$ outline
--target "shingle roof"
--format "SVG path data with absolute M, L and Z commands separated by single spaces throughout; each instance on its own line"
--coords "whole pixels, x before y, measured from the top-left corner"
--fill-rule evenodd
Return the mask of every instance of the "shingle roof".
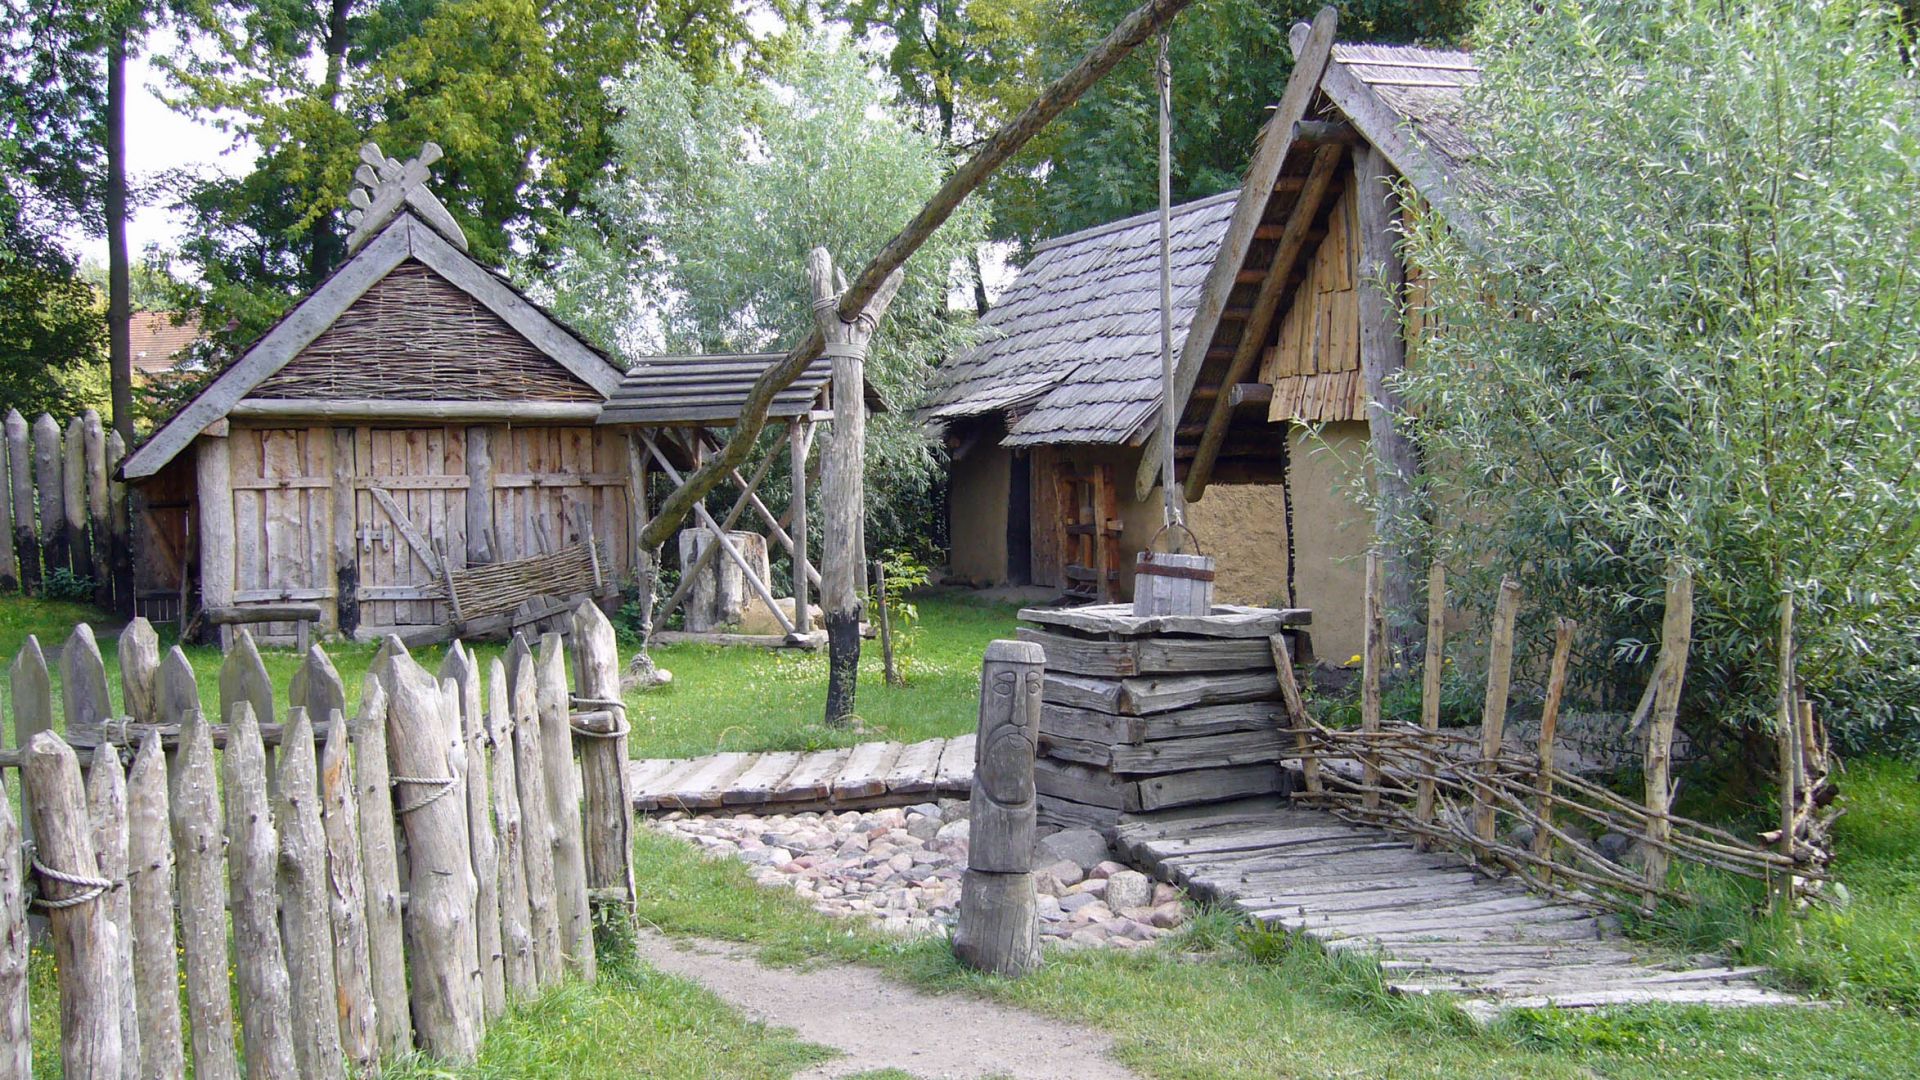
M 768 353 L 647 356 L 636 361 L 602 409 L 598 423 L 660 425 L 683 424 L 729 424 L 739 417 L 749 390 L 762 373 L 785 357 L 784 353 Z M 816 357 L 800 375 L 775 397 L 767 415 L 776 418 L 800 416 L 810 411 L 828 386 L 833 368 L 830 357 Z M 867 402 L 871 411 L 884 411 L 884 406 L 870 385 L 866 389 Z
M 922 416 L 937 423 L 1003 411 L 1018 415 L 1003 443 L 1010 446 L 1068 443 L 1124 444 L 1140 437 L 1155 414 L 1161 390 L 1158 214 L 1148 213 L 1043 242 L 995 307 L 982 320 L 985 341 L 942 365 Z M 1174 348 L 1177 355 L 1220 238 L 1233 211 L 1235 191 L 1176 206 L 1170 219 Z
M 171 371 L 176 362 L 176 355 L 202 338 L 197 317 L 187 315 L 180 324 L 175 324 L 176 313 L 168 311 L 133 311 L 130 316 L 131 363 L 134 370 L 147 374 Z
M 1461 122 L 1465 90 L 1479 84 L 1482 70 L 1471 54 L 1465 51 L 1400 45 L 1360 44 L 1334 44 L 1331 59 L 1347 68 L 1371 89 L 1377 97 L 1411 127 L 1443 176 L 1457 183 L 1468 176 L 1467 164 L 1478 155 Z

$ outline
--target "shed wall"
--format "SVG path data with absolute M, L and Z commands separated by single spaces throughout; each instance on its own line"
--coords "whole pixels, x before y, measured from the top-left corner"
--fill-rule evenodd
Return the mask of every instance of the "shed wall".
M 1007 536 L 1012 452 L 998 443 L 1003 431 L 997 429 L 981 437 L 966 455 L 952 463 L 949 495 L 950 577 L 982 585 L 998 585 L 1008 581 Z

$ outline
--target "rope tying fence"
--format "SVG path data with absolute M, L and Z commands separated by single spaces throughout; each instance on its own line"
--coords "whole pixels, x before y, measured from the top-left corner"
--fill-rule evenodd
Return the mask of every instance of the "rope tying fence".
M 459 779 L 458 777 L 423 777 L 395 776 L 390 778 L 390 784 L 396 788 L 402 785 L 438 785 L 438 789 L 431 794 L 411 804 L 397 807 L 395 811 L 396 815 L 403 816 L 424 808 L 453 791 Z
M 72 896 L 56 900 L 47 898 L 43 895 L 35 897 L 33 903 L 42 910 L 62 910 L 90 902 L 99 898 L 118 885 L 111 879 L 65 872 L 49 866 L 39 860 L 31 844 L 22 846 L 32 868 L 39 876 L 79 888 L 83 891 Z

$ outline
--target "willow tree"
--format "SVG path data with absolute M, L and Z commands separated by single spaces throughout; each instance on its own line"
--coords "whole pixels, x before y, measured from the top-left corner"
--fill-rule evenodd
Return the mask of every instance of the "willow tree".
M 1417 219 L 1407 251 L 1432 285 L 1433 318 L 1404 382 L 1442 548 L 1458 552 L 1451 565 L 1524 570 L 1541 615 L 1570 614 L 1591 630 L 1589 671 L 1610 660 L 1623 698 L 1636 693 L 1659 619 L 1663 577 L 1672 559 L 1691 567 L 1697 584 L 1695 644 L 1686 682 L 1690 712 L 1754 732 L 1768 725 L 1777 691 L 1779 606 L 1788 591 L 1796 601 L 1800 677 L 1844 735 L 1863 740 L 1890 724 L 1913 737 L 1920 669 L 1920 308 L 1912 301 L 1920 264 L 1920 149 L 1911 43 L 1883 5 L 1847 0 L 1638 0 L 1619 3 L 1517 1 L 1490 6 L 1482 27 L 1484 79 L 1464 118 L 1480 151 L 1453 211 L 1478 220 L 1474 243 L 1434 213 Z

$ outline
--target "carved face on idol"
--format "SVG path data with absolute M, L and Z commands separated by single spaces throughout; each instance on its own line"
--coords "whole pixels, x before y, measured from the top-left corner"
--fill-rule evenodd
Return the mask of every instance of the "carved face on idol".
M 995 803 L 1008 808 L 1024 808 L 1035 796 L 1030 761 L 1035 752 L 1035 719 L 1023 705 L 1037 701 L 1038 673 L 1030 673 L 1028 677 L 1036 681 L 1034 695 L 1015 695 L 1022 675 L 1014 671 L 994 672 L 989 690 L 992 715 L 1004 716 L 1006 720 L 991 733 L 981 754 L 980 777 L 984 794 Z

